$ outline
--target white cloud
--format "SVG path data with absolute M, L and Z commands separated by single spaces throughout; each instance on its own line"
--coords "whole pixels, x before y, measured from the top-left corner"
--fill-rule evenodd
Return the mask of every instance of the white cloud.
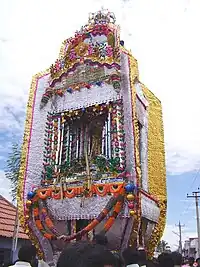
M 10 184 L 9 180 L 5 177 L 5 172 L 2 170 L 0 170 L 0 195 L 1 195 L 6 198 L 6 199 L 10 201 L 12 200 L 11 196 L 9 192 L 10 192 Z

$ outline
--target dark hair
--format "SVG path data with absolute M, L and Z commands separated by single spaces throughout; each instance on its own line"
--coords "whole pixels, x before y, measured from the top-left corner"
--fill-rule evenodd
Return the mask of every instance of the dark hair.
M 31 263 L 32 259 L 33 261 L 34 255 L 34 251 L 33 246 L 29 246 L 25 245 L 23 246 L 19 249 L 18 256 L 19 261 L 23 261 Z
M 122 258 L 120 254 L 116 252 L 113 252 L 113 254 L 115 258 L 115 265 L 116 267 L 120 267 L 124 265 L 123 259 Z
M 94 249 L 90 250 L 92 251 L 88 253 L 87 258 L 87 267 L 103 267 L 106 265 L 107 265 L 111 266 L 116 267 L 116 259 L 115 257 L 109 250 L 105 249 L 106 248 L 102 246 L 97 244 Z
M 139 264 L 142 265 L 146 265 L 147 259 L 147 255 L 145 250 L 143 249 L 139 250 L 138 249 L 139 260 Z
M 139 262 L 139 256 L 138 251 L 130 247 L 129 247 L 125 249 L 122 254 L 124 259 L 125 265 L 136 264 Z
M 98 234 L 94 236 L 93 241 L 97 244 L 105 246 L 107 246 L 108 242 L 108 241 L 107 237 L 103 234 Z
M 37 253 L 36 247 L 33 245 L 31 245 L 31 248 L 33 257 L 36 257 Z
M 159 265 L 153 260 L 147 260 L 146 262 L 146 266 L 149 267 L 155 267 Z
M 197 257 L 196 262 L 200 261 L 200 258 L 198 258 Z
M 195 261 L 194 257 L 189 257 L 188 262 L 191 267 L 193 265 Z
M 12 262 L 8 261 L 6 262 L 5 262 L 0 266 L 7 267 L 12 266 L 14 264 Z
M 90 243 L 86 241 L 82 241 L 74 243 L 68 245 L 63 251 L 60 256 L 57 263 L 57 267 L 103 267 L 104 265 L 108 265 L 115 266 L 115 258 L 110 251 L 108 251 L 105 247 L 98 244 Z
M 182 265 L 182 255 L 180 253 L 176 252 L 172 252 L 171 254 L 173 262 L 174 262 L 174 265 Z
M 158 258 L 158 262 L 160 267 L 174 267 L 174 264 L 171 254 L 167 253 L 163 253 L 159 255 Z

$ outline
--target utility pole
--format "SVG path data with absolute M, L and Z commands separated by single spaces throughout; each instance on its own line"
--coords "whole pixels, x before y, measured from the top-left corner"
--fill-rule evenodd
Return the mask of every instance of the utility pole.
M 13 262 L 14 251 L 15 252 L 17 248 L 18 237 L 19 227 L 19 218 L 18 213 L 18 209 L 17 207 L 16 213 L 15 222 L 13 234 L 12 241 L 12 248 L 10 258 L 11 262 Z
M 180 220 L 178 225 L 176 225 L 179 229 L 179 234 L 177 234 L 179 237 L 179 251 L 182 256 L 182 228 L 186 225 L 181 225 Z M 176 234 L 175 231 L 174 233 Z
M 200 195 L 199 196 L 200 192 L 200 191 L 195 191 L 196 192 L 192 192 L 192 195 L 188 195 L 187 193 L 187 198 L 195 198 L 196 212 L 197 225 L 198 241 L 198 257 L 200 257 L 200 228 L 199 213 L 198 202 Z M 197 189 L 199 190 L 199 188 Z

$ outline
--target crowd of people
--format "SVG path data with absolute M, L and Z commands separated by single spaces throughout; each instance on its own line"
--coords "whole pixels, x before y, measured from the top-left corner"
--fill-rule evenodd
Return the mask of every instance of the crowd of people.
M 191 267 L 195 266 L 200 267 L 200 259 L 194 260 L 194 258 L 189 258 L 186 264 L 184 266 L 182 256 L 178 252 L 174 252 L 170 253 L 169 252 L 160 254 L 158 258 L 152 260 L 148 260 L 145 250 L 141 248 L 137 249 L 130 247 L 127 248 L 120 254 L 116 252 L 113 252 L 107 249 L 107 240 L 105 236 L 96 236 L 92 242 L 86 241 L 81 241 L 73 243 L 68 244 L 61 253 L 57 263 L 57 267 L 177 267 L 186 266 Z M 19 251 L 18 256 L 18 260 L 14 263 L 6 266 L 15 267 L 48 267 L 48 264 L 41 260 L 37 260 L 36 251 L 35 246 L 22 246 Z

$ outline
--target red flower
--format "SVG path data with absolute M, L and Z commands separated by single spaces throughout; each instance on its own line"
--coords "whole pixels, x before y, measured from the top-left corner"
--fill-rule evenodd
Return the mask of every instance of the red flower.
M 63 93 L 61 89 L 60 89 L 56 91 L 58 92 L 57 93 L 60 97 L 63 96 Z
M 91 87 L 91 85 L 89 84 L 87 84 L 85 85 L 87 89 L 90 89 Z

